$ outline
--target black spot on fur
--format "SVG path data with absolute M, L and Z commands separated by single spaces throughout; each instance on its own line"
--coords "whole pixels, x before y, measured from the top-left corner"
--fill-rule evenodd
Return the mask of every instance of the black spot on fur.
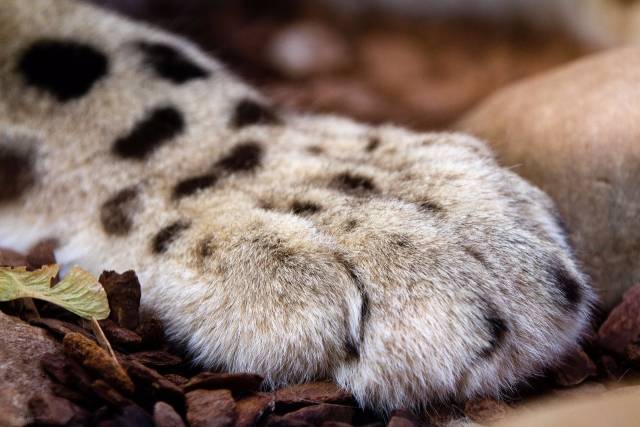
M 24 77 L 27 84 L 43 90 L 53 95 L 62 103 L 86 95 L 97 81 L 106 75 L 108 70 L 108 61 L 105 55 L 90 45 L 66 40 L 39 40 L 34 43 L 24 52 L 17 65 L 17 69 Z
M 484 316 L 490 337 L 488 346 L 481 351 L 481 357 L 486 358 L 491 357 L 498 348 L 502 345 L 509 330 L 507 324 L 497 312 L 494 308 L 489 308 Z
M 239 172 L 250 171 L 256 168 L 260 165 L 263 154 L 263 150 L 261 146 L 254 142 L 248 142 L 237 145 L 233 148 L 231 152 L 217 162 L 216 166 L 230 172 Z
M 354 230 L 358 227 L 358 221 L 352 218 L 350 219 L 349 219 L 343 224 L 343 228 L 345 232 L 350 232 Z
M 212 237 L 207 238 L 202 240 L 199 244 L 197 253 L 201 260 L 203 260 L 213 255 L 217 247 L 216 246 Z
M 232 127 L 238 129 L 246 126 L 257 125 L 276 125 L 281 123 L 281 121 L 275 112 L 269 108 L 255 101 L 248 99 L 241 99 L 236 106 L 230 123 Z
M 292 203 L 291 210 L 293 214 L 300 215 L 311 215 L 316 213 L 320 211 L 321 207 L 317 204 L 312 202 L 307 202 L 295 201 Z
M 176 199 L 189 196 L 201 190 L 212 187 L 217 181 L 217 177 L 213 174 L 203 174 L 205 175 L 196 176 L 180 181 L 175 187 L 173 193 L 173 198 Z
M 464 246 L 463 248 L 466 253 L 477 261 L 487 269 L 489 265 L 487 261 L 485 256 L 478 250 L 473 247 L 469 246 Z
M 367 152 L 371 152 L 377 149 L 378 148 L 380 144 L 380 140 L 377 138 L 371 138 L 368 143 L 365 149 Z
M 152 251 L 156 254 L 161 254 L 167 251 L 172 242 L 176 240 L 181 234 L 183 232 L 190 227 L 190 223 L 182 220 L 179 220 L 161 229 L 154 237 L 152 243 Z
M 352 357 L 359 357 L 359 350 L 364 340 L 365 328 L 370 316 L 370 304 L 369 297 L 366 291 L 366 287 L 362 281 L 358 276 L 353 264 L 349 261 L 340 253 L 335 254 L 336 259 L 344 268 L 357 288 L 361 296 L 361 305 L 359 323 L 359 335 L 357 338 L 352 336 L 352 334 L 347 334 L 345 341 L 345 352 Z
M 122 190 L 117 193 L 104 202 L 100 210 L 100 218 L 103 229 L 107 234 L 119 236 L 125 235 L 129 233 L 133 225 L 133 220 L 131 216 L 134 212 L 136 203 L 138 196 L 138 189 L 135 187 L 130 187 Z
M 142 160 L 163 144 L 180 134 L 184 129 L 185 124 L 182 114 L 174 107 L 169 106 L 157 108 L 150 112 L 143 120 L 139 122 L 131 132 L 127 135 L 118 139 L 113 146 L 113 152 L 119 156 L 126 159 Z
M 392 241 L 395 246 L 402 248 L 409 248 L 414 247 L 414 246 L 411 240 L 410 236 L 406 235 L 398 234 L 394 236 Z
M 324 154 L 324 150 L 321 146 L 315 145 L 311 146 L 310 145 L 307 149 L 308 152 L 313 155 L 321 155 L 323 152 Z
M 562 266 L 559 266 L 554 269 L 552 273 L 554 281 L 563 295 L 567 308 L 574 310 L 581 301 L 582 299 L 582 294 L 578 280 L 574 277 Z
M 145 42 L 140 42 L 136 44 L 144 54 L 147 64 L 152 67 L 158 76 L 177 84 L 182 84 L 191 80 L 207 78 L 210 74 L 208 71 L 190 60 L 174 47 L 163 43 Z
M 12 201 L 18 199 L 25 193 L 35 184 L 36 178 L 34 168 L 34 156 L 32 150 L 1 146 L 0 147 L 0 203 Z
M 333 178 L 331 182 L 331 186 L 349 194 L 363 195 L 367 193 L 373 193 L 377 192 L 376 187 L 371 178 L 356 174 L 352 174 L 347 172 L 338 175 Z
M 428 213 L 438 213 L 443 211 L 443 207 L 438 204 L 434 202 L 429 200 L 424 200 L 426 201 L 419 202 L 418 205 L 421 211 Z
M 344 342 L 344 350 L 346 354 L 348 359 L 360 359 L 360 343 L 351 333 L 347 333 Z M 349 326 L 347 322 L 345 322 L 345 330 L 349 331 Z

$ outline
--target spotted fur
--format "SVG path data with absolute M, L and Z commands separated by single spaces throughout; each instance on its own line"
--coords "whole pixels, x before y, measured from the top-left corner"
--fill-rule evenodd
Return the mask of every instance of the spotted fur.
M 94 269 L 136 270 L 142 282 L 142 305 L 165 320 L 170 337 L 205 367 L 260 373 L 272 386 L 328 376 L 353 393 L 361 404 L 382 410 L 426 405 L 436 400 L 498 394 L 557 360 L 584 332 L 594 295 L 575 263 L 547 196 L 509 171 L 499 167 L 484 143 L 463 134 L 412 132 L 391 126 L 371 127 L 330 116 L 303 116 L 276 111 L 262 96 L 184 40 L 70 0 L 0 1 L 0 195 L 0 245 L 23 249 L 47 237 L 59 241 L 58 260 Z

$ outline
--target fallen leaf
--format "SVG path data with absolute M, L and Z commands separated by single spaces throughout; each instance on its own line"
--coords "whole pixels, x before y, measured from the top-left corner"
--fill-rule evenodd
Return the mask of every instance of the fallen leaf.
M 95 277 L 78 267 L 73 267 L 65 278 L 52 287 L 50 282 L 58 273 L 59 267 L 54 264 L 45 266 L 35 271 L 27 271 L 26 267 L 10 268 L 0 267 L 0 301 L 9 301 L 21 298 L 35 298 L 53 303 L 85 319 L 95 318 L 101 320 L 109 317 L 109 307 L 106 293 Z

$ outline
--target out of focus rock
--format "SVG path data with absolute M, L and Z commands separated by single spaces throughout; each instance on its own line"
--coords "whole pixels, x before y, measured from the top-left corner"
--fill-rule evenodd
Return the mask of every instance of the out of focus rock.
M 352 58 L 346 42 L 340 34 L 330 27 L 320 23 L 312 22 L 298 22 L 277 32 L 270 41 L 267 54 L 270 62 L 276 69 L 284 75 L 291 78 L 298 78 L 338 71 L 349 66 Z
M 623 292 L 640 279 L 640 228 L 638 224 L 640 213 L 640 123 L 637 119 L 640 108 L 640 48 L 624 48 L 593 56 L 501 90 L 464 117 L 457 127 L 487 140 L 495 150 L 501 163 L 545 190 L 555 201 L 561 215 L 567 223 L 571 241 L 607 308 L 618 302 Z
M 623 297 L 623 301 L 612 310 L 607 318 L 598 331 L 599 344 L 604 348 L 619 354 L 623 353 L 626 347 L 640 336 L 640 283 L 626 292 Z
M 60 346 L 41 329 L 29 325 L 19 319 L 0 313 L 0 385 L 0 423 L 3 427 L 22 426 L 34 421 L 28 406 L 29 401 L 36 396 L 50 395 L 49 388 L 51 383 L 40 367 L 40 359 L 45 353 L 58 352 Z
M 591 359 L 584 351 L 580 349 L 573 352 L 565 357 L 560 363 L 555 373 L 556 383 L 563 386 L 574 386 L 579 384 L 586 380 L 589 376 L 593 376 L 597 374 L 597 369 L 595 364 Z
M 55 396 L 50 393 L 45 392 L 43 393 L 38 393 L 29 400 L 28 405 L 34 424 L 38 425 L 55 426 L 62 426 L 67 425 L 75 416 L 84 412 L 77 406 L 65 399 Z
M 464 409 L 464 414 L 470 419 L 476 422 L 486 424 L 484 423 L 495 422 L 504 418 L 507 414 L 510 408 L 507 404 L 501 401 L 487 398 L 482 399 L 475 399 L 466 402 Z
M 625 427 L 636 427 L 640 418 L 640 406 L 638 402 L 640 398 L 640 386 L 625 387 L 597 395 L 584 396 L 580 398 L 571 398 L 547 400 L 542 404 L 537 404 L 535 408 L 527 407 L 512 413 L 498 423 L 491 425 L 502 427 L 512 426 L 525 427 L 549 427 L 553 426 L 586 427 L 616 426 Z

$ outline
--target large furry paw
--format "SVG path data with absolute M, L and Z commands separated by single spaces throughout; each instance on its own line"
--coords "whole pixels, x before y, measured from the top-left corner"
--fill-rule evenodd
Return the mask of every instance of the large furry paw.
M 423 405 L 435 400 L 497 394 L 541 370 L 574 345 L 587 324 L 593 294 L 573 259 L 548 197 L 513 174 L 498 167 L 482 143 L 463 135 L 416 135 L 393 129 L 380 129 L 375 139 L 333 134 L 315 138 L 311 157 L 308 146 L 296 146 L 297 132 L 319 131 L 326 124 L 340 128 L 340 122 L 320 121 L 273 142 L 251 175 L 214 192 L 201 192 L 182 201 L 183 228 L 162 257 L 170 267 L 156 270 L 147 280 L 153 284 L 148 302 L 166 317 L 174 337 L 184 342 L 200 363 L 238 371 L 258 372 L 275 385 L 328 375 L 353 393 L 362 404 L 381 409 Z

